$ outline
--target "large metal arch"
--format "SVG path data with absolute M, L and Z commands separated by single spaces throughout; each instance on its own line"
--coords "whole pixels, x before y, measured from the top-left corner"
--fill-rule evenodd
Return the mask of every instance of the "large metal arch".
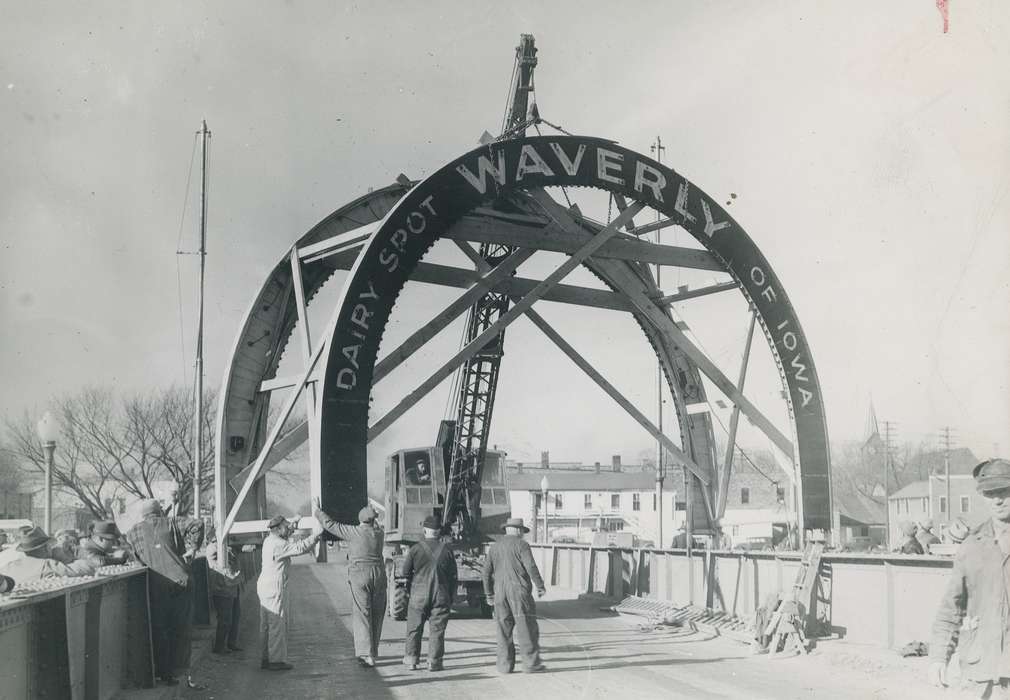
M 678 173 L 651 159 L 606 140 L 591 137 L 559 136 L 505 140 L 475 149 L 448 164 L 414 187 L 389 211 L 358 256 L 345 283 L 336 312 L 326 333 L 327 343 L 319 373 L 322 385 L 314 420 L 318 441 L 313 441 L 314 463 L 320 465 L 322 499 L 328 510 L 350 517 L 365 498 L 371 385 L 382 334 L 398 294 L 429 247 L 465 214 L 517 190 L 559 186 L 594 186 L 653 207 L 695 237 L 737 281 L 761 325 L 786 387 L 794 443 L 780 435 L 776 445 L 789 447 L 798 468 L 799 504 L 803 529 L 831 529 L 831 491 L 827 433 L 821 391 L 807 341 L 787 295 L 767 260 L 746 233 L 716 202 Z M 684 350 L 686 339 L 676 328 L 656 317 L 660 307 L 648 308 L 646 295 L 636 292 L 642 315 L 662 328 L 665 342 Z M 739 392 L 732 399 L 747 413 L 749 404 Z M 713 376 L 703 358 L 694 358 L 707 374 Z
M 289 255 L 292 250 L 303 250 L 338 235 L 381 220 L 413 185 L 407 178 L 401 176 L 396 183 L 367 193 L 349 202 L 326 217 L 288 247 L 270 273 L 244 316 L 226 364 L 218 399 L 215 452 L 215 506 L 220 530 L 224 517 L 235 501 L 235 489 L 229 486 L 261 452 L 266 435 L 270 404 L 270 392 L 261 391 L 262 381 L 275 377 L 278 365 L 298 319 Z M 311 299 L 341 266 L 339 255 L 305 268 L 302 280 L 306 298 Z M 252 489 L 251 496 L 240 504 L 239 519 L 249 521 L 265 518 L 266 495 L 264 480 L 258 480 Z M 354 248 L 342 257 L 354 257 L 358 251 Z

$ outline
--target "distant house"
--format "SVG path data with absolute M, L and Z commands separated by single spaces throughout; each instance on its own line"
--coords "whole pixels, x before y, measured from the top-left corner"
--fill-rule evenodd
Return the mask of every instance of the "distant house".
M 949 490 L 944 450 L 925 453 L 912 465 L 927 475 L 926 479 L 910 483 L 889 496 L 888 503 L 891 525 L 892 543 L 901 541 L 901 526 L 907 522 L 919 523 L 931 518 L 939 535 L 953 519 L 960 518 L 970 525 L 975 525 L 988 517 L 985 501 L 977 492 L 971 470 L 981 461 L 967 448 L 958 448 L 949 451 Z

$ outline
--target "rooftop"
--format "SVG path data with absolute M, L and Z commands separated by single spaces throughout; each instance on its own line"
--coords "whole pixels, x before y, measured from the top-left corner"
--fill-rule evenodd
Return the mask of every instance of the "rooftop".
M 923 498 L 928 497 L 929 493 L 928 484 L 926 481 L 916 481 L 905 486 L 889 496 L 889 500 L 908 498 Z
M 589 469 L 584 470 L 530 469 L 524 468 L 522 472 L 509 471 L 508 478 L 510 489 L 518 491 L 541 491 L 541 479 L 546 476 L 549 482 L 550 491 L 615 491 L 624 490 L 645 491 L 653 489 L 655 485 L 655 472 L 616 472 L 609 470 L 597 472 Z

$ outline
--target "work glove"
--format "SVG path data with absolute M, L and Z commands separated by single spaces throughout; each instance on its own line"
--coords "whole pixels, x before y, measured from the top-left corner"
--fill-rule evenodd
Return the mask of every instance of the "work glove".
M 939 687 L 947 687 L 946 668 L 946 663 L 936 661 L 929 664 L 927 672 L 927 680 L 931 685 Z

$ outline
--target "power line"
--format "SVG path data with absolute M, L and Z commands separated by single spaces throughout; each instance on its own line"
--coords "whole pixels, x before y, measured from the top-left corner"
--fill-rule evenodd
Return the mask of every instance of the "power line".
M 182 367 L 182 377 L 184 385 L 188 384 L 187 375 L 184 326 L 184 317 L 180 259 L 182 239 L 190 190 L 197 140 L 198 132 L 194 132 L 191 150 L 191 158 L 188 171 L 177 239 L 176 251 L 177 285 L 177 296 L 180 344 L 180 359 Z

